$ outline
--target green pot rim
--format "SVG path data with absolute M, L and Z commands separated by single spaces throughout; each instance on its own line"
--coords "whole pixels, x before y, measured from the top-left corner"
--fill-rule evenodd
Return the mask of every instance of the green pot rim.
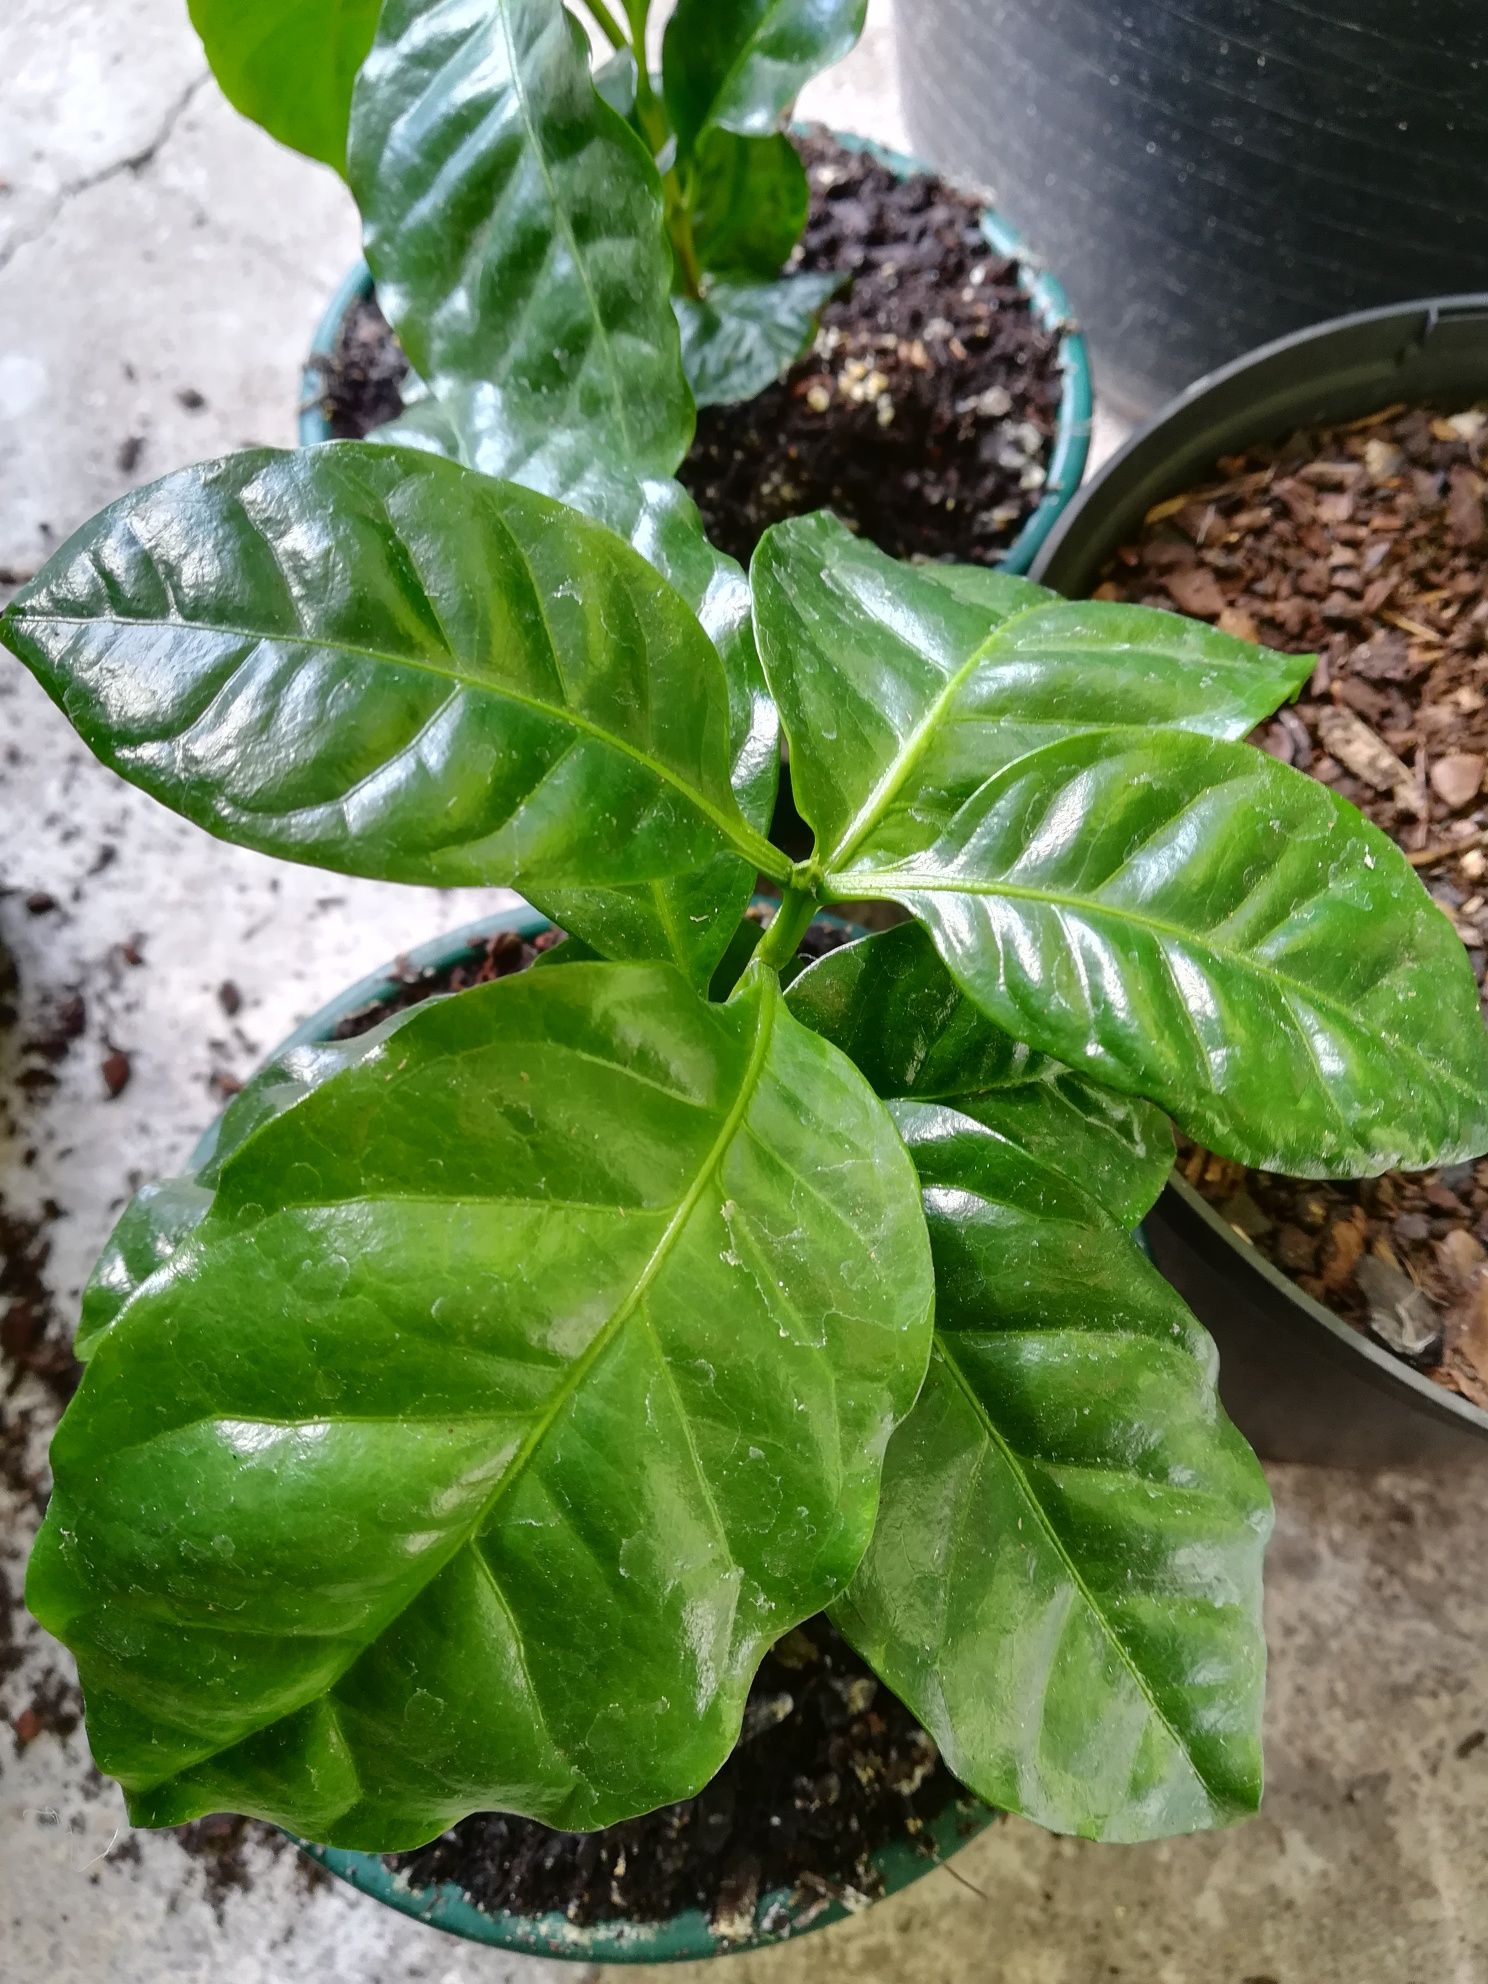
M 535 1916 L 479 1909 L 451 1882 L 416 1889 L 392 1871 L 378 1854 L 325 1847 L 286 1833 L 308 1857 L 351 1887 L 415 1920 L 466 1940 L 517 1953 L 595 1963 L 651 1963 L 692 1960 L 764 1947 L 839 1921 L 850 1911 L 840 1904 L 793 1906 L 787 1890 L 775 1890 L 759 1898 L 753 1934 L 738 1941 L 721 1941 L 697 1908 L 650 1925 L 621 1921 L 578 1927 L 557 1911 Z M 550 919 L 525 905 L 490 913 L 410 951 L 353 983 L 303 1022 L 264 1058 L 267 1064 L 295 1047 L 327 1040 L 343 1020 L 401 989 L 410 967 L 419 973 L 478 958 L 487 939 L 505 931 L 530 939 L 552 927 Z M 925 1850 L 903 1837 L 872 1856 L 887 1895 L 897 1893 L 946 1860 L 999 1815 L 968 1792 L 948 1804 L 924 1829 Z M 209 1158 L 219 1130 L 215 1121 L 200 1139 L 190 1162 L 194 1170 Z M 861 927 L 826 913 L 822 918 L 864 935 Z
M 1021 283 L 1038 324 L 1058 341 L 1061 393 L 1044 493 L 998 564 L 1001 570 L 1017 575 L 1027 571 L 1082 481 L 1089 449 L 1093 414 L 1093 392 L 1088 350 L 1063 286 L 1040 262 L 1013 227 L 989 205 L 980 219 L 983 233 L 997 253 L 1017 260 Z M 344 317 L 357 301 L 372 294 L 373 278 L 364 260 L 351 269 L 336 290 L 315 333 L 301 381 L 299 440 L 302 446 L 318 445 L 333 439 L 323 409 L 323 364 L 335 354 Z M 916 157 L 858 135 L 833 130 L 832 137 L 847 149 L 866 154 L 901 178 L 935 169 Z

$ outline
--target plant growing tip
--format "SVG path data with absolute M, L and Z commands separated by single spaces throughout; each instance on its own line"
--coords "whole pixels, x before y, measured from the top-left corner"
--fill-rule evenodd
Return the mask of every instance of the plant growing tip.
M 108 765 L 221 838 L 347 873 L 446 886 L 516 886 L 572 934 L 553 966 L 414 1008 L 353 1043 L 294 1050 L 237 1096 L 199 1173 L 141 1193 L 124 1213 L 83 1302 L 84 1379 L 53 1444 L 56 1490 L 28 1577 L 32 1609 L 77 1654 L 94 1752 L 146 1825 L 232 1808 L 353 1848 L 410 1847 L 481 1807 L 591 1828 L 695 1793 L 735 1743 L 748 1682 L 769 1641 L 825 1607 L 978 1793 L 1056 1829 L 1127 1841 L 1228 1822 L 1258 1801 L 1265 1482 L 1217 1403 L 1213 1346 L 1128 1238 L 1163 1184 L 1175 1123 L 1243 1162 L 1339 1176 L 1458 1157 L 1488 1146 L 1488 1049 L 1466 954 L 1403 856 L 1339 799 L 1242 742 L 1309 667 L 1158 611 L 1072 602 L 998 572 L 898 565 L 824 515 L 777 526 L 745 575 L 713 551 L 671 476 L 689 428 L 654 159 L 591 84 L 557 0 L 389 1 L 353 104 L 352 162 L 385 292 L 434 394 L 399 446 L 358 443 L 213 461 L 123 497 L 74 536 L 0 618 L 0 633 Z M 805 70 L 855 32 L 861 8 L 683 4 L 668 29 L 663 96 L 679 159 L 696 162 L 711 133 L 760 145 Z M 911 920 L 790 974 L 803 933 L 824 907 L 889 897 Z M 813 854 L 795 864 L 768 839 L 782 727 Z M 783 896 L 759 942 L 744 913 L 761 872 Z M 526 285 L 523 323 L 500 325 L 514 270 Z

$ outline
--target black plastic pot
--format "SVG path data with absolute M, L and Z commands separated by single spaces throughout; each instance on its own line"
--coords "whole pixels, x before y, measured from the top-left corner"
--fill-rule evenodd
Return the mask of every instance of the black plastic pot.
M 1488 295 L 1448 297 L 1341 318 L 1274 343 L 1192 385 L 1128 442 L 1082 490 L 1044 545 L 1032 575 L 1072 597 L 1089 594 L 1114 550 L 1135 536 L 1152 506 L 1210 475 L 1220 454 L 1278 438 L 1312 422 L 1357 419 L 1396 402 L 1436 401 L 1459 408 L 1488 396 Z M 1313 1300 L 1242 1238 L 1177 1174 L 1145 1227 L 1157 1263 L 1212 1331 L 1221 1350 L 1221 1393 L 1232 1416 L 1264 1457 L 1373 1467 L 1424 1462 L 1488 1461 L 1488 1414 L 1439 1387 Z
M 1062 272 L 1093 347 L 1102 400 L 1140 418 L 1184 382 L 1264 341 L 1334 314 L 1488 281 L 1488 11 L 1479 0 L 1143 0 L 902 0 L 897 13 L 902 92 L 914 144 L 938 165 L 985 182 L 1012 223 Z

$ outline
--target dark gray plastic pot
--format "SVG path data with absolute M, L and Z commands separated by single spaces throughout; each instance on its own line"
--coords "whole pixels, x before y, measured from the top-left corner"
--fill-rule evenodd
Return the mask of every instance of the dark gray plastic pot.
M 1488 295 L 1458 295 L 1352 315 L 1282 339 L 1193 384 L 1129 441 L 1081 491 L 1043 547 L 1032 576 L 1076 598 L 1091 592 L 1111 554 L 1137 534 L 1152 506 L 1211 475 L 1218 456 L 1254 443 L 1278 439 L 1306 424 L 1359 418 L 1396 402 L 1468 403 L 1488 396 Z M 1305 1294 L 1240 1236 L 1176 1173 L 1145 1229 L 1158 1265 L 1215 1335 L 1221 1350 L 1221 1394 L 1231 1415 L 1264 1457 L 1371 1467 L 1428 1462 L 1488 1462 L 1488 1414 L 1436 1385 Z
M 903 99 L 914 144 L 938 165 L 986 183 L 1013 224 L 1061 271 L 1092 344 L 1102 399 L 1139 418 L 1188 380 L 1273 337 L 1330 316 L 1451 288 L 1488 287 L 1488 8 L 1473 0 L 1149 0 L 902 0 L 896 14 Z

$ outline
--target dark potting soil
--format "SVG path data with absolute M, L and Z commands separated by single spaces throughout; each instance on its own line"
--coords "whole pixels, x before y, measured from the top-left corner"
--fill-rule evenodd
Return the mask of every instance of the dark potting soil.
M 451 1881 L 484 1908 L 560 1914 L 579 1926 L 615 1920 L 654 1922 L 697 1908 L 725 1941 L 752 1936 L 759 1897 L 781 1889 L 809 1916 L 837 1900 L 855 1908 L 883 1893 L 871 1855 L 895 1839 L 924 1840 L 924 1826 L 964 1794 L 945 1768 L 932 1740 L 821 1616 L 792 1632 L 766 1656 L 749 1692 L 740 1743 L 699 1796 L 599 1832 L 573 1835 L 498 1813 L 472 1816 L 423 1849 L 388 1859 L 416 1886 Z
M 1300 432 L 1278 447 L 1255 448 L 1219 461 L 1214 480 L 1151 510 L 1139 540 L 1117 553 L 1095 595 L 1175 608 L 1289 652 L 1317 651 L 1320 661 L 1300 699 L 1261 727 L 1252 740 L 1352 801 L 1399 844 L 1464 941 L 1483 992 L 1488 962 L 1488 408 L 1441 412 L 1398 406 L 1347 426 Z M 1179 1156 L 1183 1172 L 1234 1228 L 1315 1297 L 1453 1390 L 1488 1409 L 1488 1161 L 1356 1182 L 1307 1184 L 1253 1171 L 1190 1145 Z
M 474 1814 L 422 1849 L 387 1857 L 415 1885 L 452 1882 L 479 1906 L 528 1914 L 558 1912 L 579 1926 L 608 1921 L 652 1922 L 697 1907 L 725 1940 L 751 1936 L 759 1896 L 784 1889 L 796 1911 L 814 1912 L 839 1899 L 854 1907 L 883 1892 L 871 1855 L 894 1840 L 923 1840 L 926 1823 L 965 1795 L 910 1712 L 881 1684 L 823 1616 L 792 1632 L 766 1656 L 749 1692 L 741 1741 L 722 1769 L 697 1797 L 600 1832 L 568 1834 L 505 1813 Z M 550 930 L 531 942 L 507 931 L 491 936 L 473 961 L 406 976 L 397 993 L 346 1018 L 336 1037 L 352 1038 L 412 1004 L 525 970 L 562 935 Z M 815 925 L 800 946 L 808 960 L 849 940 L 835 925 Z
M 1057 340 L 1036 321 L 1019 283 L 1018 264 L 994 252 L 980 229 L 981 204 L 931 174 L 916 173 L 903 180 L 823 134 L 800 139 L 811 188 L 810 216 L 795 268 L 847 275 L 849 285 L 825 307 L 814 346 L 783 379 L 750 402 L 699 410 L 696 440 L 679 474 L 699 504 L 711 541 L 746 564 L 765 528 L 784 518 L 828 507 L 892 555 L 991 563 L 1003 553 L 1044 494 L 1060 395 Z M 407 366 L 374 301 L 354 307 L 326 376 L 323 404 L 337 438 L 359 438 L 397 414 Z

